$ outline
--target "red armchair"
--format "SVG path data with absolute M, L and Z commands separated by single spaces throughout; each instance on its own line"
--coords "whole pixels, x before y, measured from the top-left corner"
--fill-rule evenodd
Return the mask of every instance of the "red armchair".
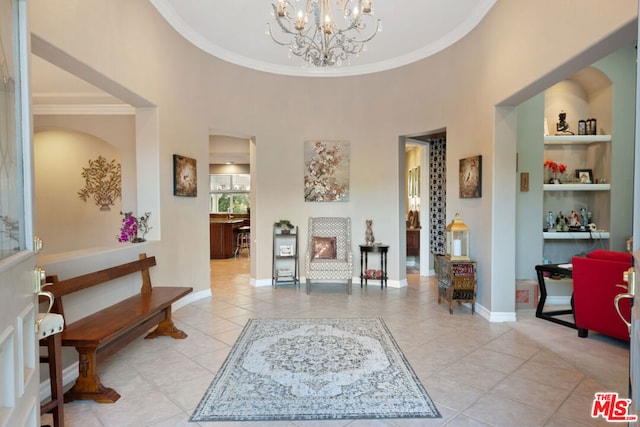
M 627 292 L 624 288 L 615 285 L 627 285 L 623 280 L 623 273 L 632 267 L 632 254 L 605 250 L 596 250 L 591 252 L 585 257 L 573 256 L 572 261 L 573 266 L 572 271 L 574 294 L 574 310 L 575 322 L 578 329 L 578 337 L 587 338 L 589 330 L 597 332 L 626 341 L 630 340 L 627 326 L 618 315 L 614 302 L 615 295 Z M 620 304 L 620 310 L 627 320 L 630 320 L 630 299 L 621 299 Z

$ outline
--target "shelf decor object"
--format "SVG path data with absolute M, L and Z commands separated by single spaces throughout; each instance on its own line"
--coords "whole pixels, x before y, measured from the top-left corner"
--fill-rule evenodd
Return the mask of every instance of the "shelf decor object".
M 470 238 L 469 239 L 470 231 L 468 226 L 462 221 L 459 213 L 456 213 L 454 219 L 446 228 L 446 257 L 452 260 L 470 260 L 469 244 Z
M 290 221 L 285 219 L 282 219 L 277 222 L 274 223 L 274 227 L 280 229 L 280 233 L 283 234 L 289 234 L 292 228 L 293 230 L 294 226 Z
M 592 169 L 576 169 L 575 174 L 576 178 L 578 178 L 580 183 L 586 184 L 590 184 L 594 183 L 593 174 Z
M 585 134 L 575 135 L 561 135 L 545 136 L 543 142 L 546 157 L 558 156 L 564 160 L 577 159 L 577 165 L 567 164 L 569 172 L 561 176 L 560 184 L 553 184 L 553 164 L 559 171 L 560 163 L 545 160 L 545 174 L 543 188 L 544 199 L 543 212 L 554 211 L 593 207 L 597 225 L 588 220 L 584 228 L 579 230 L 571 229 L 559 232 L 555 229 L 545 229 L 542 234 L 543 242 L 543 258 L 549 260 L 553 263 L 568 262 L 575 251 L 587 251 L 596 242 L 600 247 L 608 249 L 610 244 L 610 193 L 612 186 L 609 182 L 610 177 L 606 173 L 610 165 L 608 161 L 611 151 L 612 135 L 597 135 L 589 134 L 589 120 L 585 120 Z M 587 155 L 594 152 L 605 153 L 599 156 Z M 599 175 L 598 180 L 594 179 L 594 172 Z M 585 169 L 576 169 L 584 165 Z

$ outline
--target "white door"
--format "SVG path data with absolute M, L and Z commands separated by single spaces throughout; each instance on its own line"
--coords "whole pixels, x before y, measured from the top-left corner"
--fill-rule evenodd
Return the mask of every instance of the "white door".
M 633 234 L 634 267 L 635 271 L 640 273 L 640 160 L 640 65 L 637 60 L 637 67 L 636 90 L 636 117 L 634 179 L 634 186 L 633 193 L 634 197 Z M 631 313 L 630 359 L 630 379 L 629 383 L 633 407 L 633 414 L 640 416 L 640 308 L 640 302 L 636 302 L 634 297 Z M 636 286 L 635 292 L 640 292 Z M 638 425 L 635 423 L 629 423 L 629 425 Z M 640 274 L 636 277 L 640 280 Z M 640 37 L 640 26 L 638 32 Z M 640 8 L 640 0 L 638 2 Z
M 26 0 L 0 0 L 0 427 L 39 426 L 39 371 L 37 355 L 38 348 L 34 330 L 37 307 L 34 291 L 34 279 L 35 255 L 31 252 L 33 232 L 32 228 L 31 153 L 32 149 L 28 83 L 28 37 L 26 11 Z

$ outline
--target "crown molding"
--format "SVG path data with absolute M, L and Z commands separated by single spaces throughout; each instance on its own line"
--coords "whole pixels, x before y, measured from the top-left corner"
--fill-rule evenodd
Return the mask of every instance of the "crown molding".
M 79 104 L 75 105 L 60 105 L 49 104 L 45 105 L 32 105 L 32 113 L 35 115 L 135 115 L 135 108 L 129 105 L 120 104 L 98 105 L 83 105 Z

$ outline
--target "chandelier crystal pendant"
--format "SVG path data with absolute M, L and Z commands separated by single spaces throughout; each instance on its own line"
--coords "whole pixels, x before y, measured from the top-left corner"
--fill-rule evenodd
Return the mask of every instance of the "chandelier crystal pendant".
M 336 15 L 334 15 L 331 4 L 331 0 L 306 0 L 306 9 L 297 9 L 293 3 L 300 3 L 300 0 L 278 0 L 277 4 L 272 4 L 274 21 L 282 32 L 279 38 L 275 36 L 271 24 L 267 23 L 267 32 L 276 43 L 283 46 L 288 46 L 291 54 L 302 57 L 306 64 L 318 67 L 328 67 L 339 66 L 352 55 L 357 55 L 366 49 L 366 44 L 381 30 L 380 21 L 374 19 L 370 0 L 335 0 Z M 333 17 L 339 15 L 339 22 Z

